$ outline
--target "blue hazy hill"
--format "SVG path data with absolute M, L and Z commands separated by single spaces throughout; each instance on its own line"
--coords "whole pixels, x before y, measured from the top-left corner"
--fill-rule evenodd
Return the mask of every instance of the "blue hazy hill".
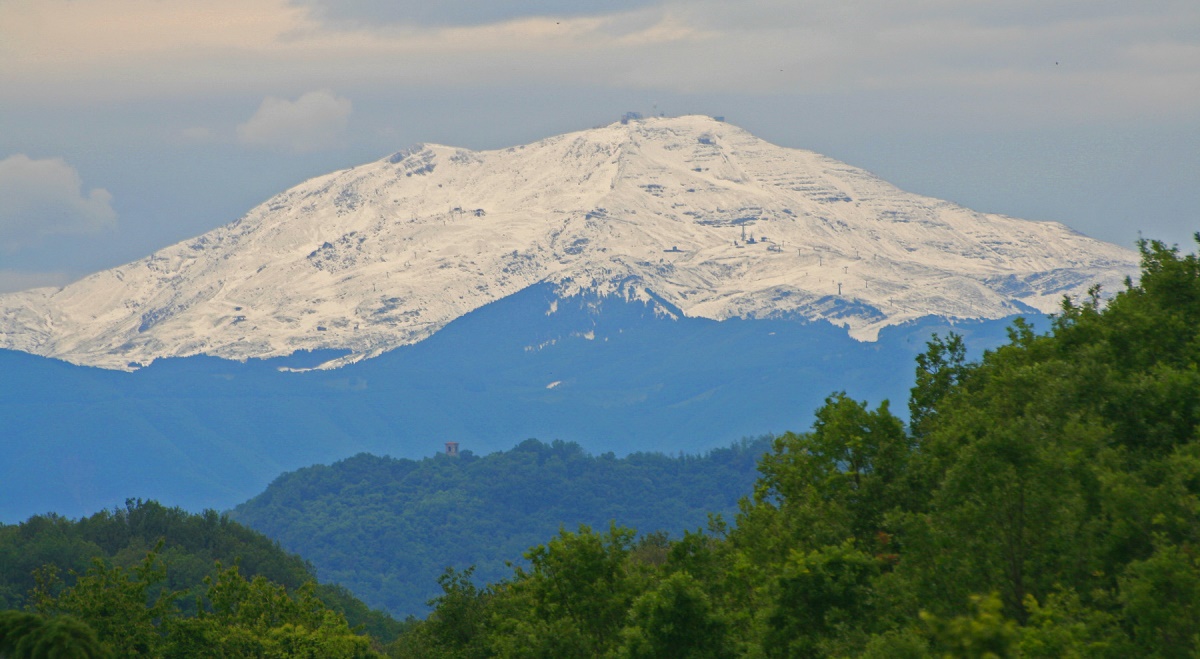
M 913 359 L 933 332 L 957 331 L 975 351 L 1002 343 L 1008 320 L 950 325 L 938 318 L 883 330 L 877 343 L 860 343 L 833 325 L 792 320 L 673 320 L 656 313 L 657 305 L 586 297 L 557 299 L 551 286 L 531 288 L 465 315 L 425 341 L 332 371 L 285 372 L 280 367 L 310 367 L 339 355 L 331 352 L 241 363 L 203 356 L 161 360 L 133 374 L 83 367 L 18 352 L 0 350 L 0 520 L 11 522 L 48 510 L 75 517 L 140 496 L 187 509 L 227 509 L 259 493 L 280 473 L 365 452 L 408 458 L 429 456 L 451 440 L 478 454 L 507 449 L 527 438 L 572 440 L 591 453 L 649 451 L 696 453 L 745 437 L 808 427 L 812 412 L 832 391 L 845 390 L 873 402 L 888 397 L 901 413 L 913 375 Z

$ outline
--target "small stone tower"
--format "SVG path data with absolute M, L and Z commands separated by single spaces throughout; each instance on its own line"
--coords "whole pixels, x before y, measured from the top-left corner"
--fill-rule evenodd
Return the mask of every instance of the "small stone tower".
M 445 452 L 448 457 L 455 457 L 455 458 L 459 456 L 459 442 L 445 442 Z

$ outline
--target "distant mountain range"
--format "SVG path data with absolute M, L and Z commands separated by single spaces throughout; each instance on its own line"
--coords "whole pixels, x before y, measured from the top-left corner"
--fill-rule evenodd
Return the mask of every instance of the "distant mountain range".
M 749 436 L 806 428 L 825 395 L 844 389 L 857 399 L 905 401 L 916 355 L 933 332 L 959 331 L 975 352 L 1003 342 L 1007 318 L 1019 313 L 1037 318 L 1097 283 L 1112 291 L 1137 270 L 1136 254 L 1056 225 L 977 213 L 950 203 L 906 193 L 862 171 L 811 152 L 777 147 L 710 117 L 640 119 L 488 153 L 423 144 L 371 164 L 313 179 L 269 200 L 233 224 L 59 289 L 37 289 L 0 297 L 0 521 L 48 511 L 77 516 L 139 496 L 190 509 L 229 508 L 262 491 L 279 473 L 364 452 L 408 458 L 428 456 L 450 440 L 478 453 L 507 449 L 526 438 L 573 440 L 592 453 L 642 451 L 697 452 Z
M 111 369 L 134 369 L 161 358 L 203 354 L 235 359 L 279 357 L 301 350 L 344 350 L 332 367 L 423 340 L 470 311 L 538 284 L 551 284 L 561 298 L 585 295 L 647 301 L 663 316 L 714 319 L 791 318 L 842 325 L 857 339 L 874 340 L 882 328 L 930 316 L 957 319 L 995 319 L 1019 313 L 1053 312 L 1064 294 L 1080 294 L 1097 282 L 1112 291 L 1137 270 L 1136 254 L 1052 224 L 974 212 L 951 203 L 907 193 L 861 170 L 811 152 L 771 145 L 730 124 L 699 116 L 628 121 L 497 151 L 478 152 L 437 145 L 419 145 L 379 161 L 310 180 L 261 204 L 235 223 L 59 289 L 39 289 L 0 296 L 0 347 Z
M 163 359 L 133 373 L 81 366 L 13 351 L 0 351 L 0 521 L 14 522 L 47 510 L 74 517 L 139 496 L 196 511 L 206 507 L 229 509 L 259 493 L 281 473 L 366 452 L 403 458 L 429 457 L 451 440 L 479 455 L 508 449 L 526 438 L 574 440 L 591 453 L 646 451 L 695 453 L 751 436 L 806 428 L 824 397 L 840 389 L 873 402 L 889 397 L 900 414 L 913 379 L 913 359 L 933 332 L 959 331 L 976 350 L 1004 342 L 1006 320 L 957 323 L 934 319 L 883 329 L 877 342 L 859 342 L 826 322 L 806 324 L 790 320 L 715 320 L 659 317 L 653 304 L 595 297 L 559 298 L 546 283 L 467 313 L 427 340 L 331 371 L 310 369 L 343 353 L 328 351 L 244 363 L 203 356 Z M 557 303 L 558 313 L 547 316 L 544 309 Z

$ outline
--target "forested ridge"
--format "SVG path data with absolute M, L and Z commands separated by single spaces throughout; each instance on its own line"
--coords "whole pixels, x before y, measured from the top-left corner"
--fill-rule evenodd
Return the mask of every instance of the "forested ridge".
M 436 579 L 445 567 L 474 567 L 477 579 L 498 580 L 512 572 L 506 563 L 520 560 L 521 553 L 564 527 L 605 526 L 614 521 L 643 530 L 677 535 L 704 527 L 709 513 L 735 513 L 739 499 L 753 489 L 757 461 L 770 447 L 770 437 L 743 441 L 696 456 L 649 453 L 590 455 L 574 442 L 526 440 L 510 450 L 478 457 L 465 450 L 455 459 L 442 454 L 421 460 L 397 459 L 362 454 L 328 466 L 320 465 L 281 475 L 262 494 L 236 508 L 230 516 L 268 535 L 313 563 L 322 579 L 342 584 L 371 605 L 383 608 L 399 617 L 427 614 L 429 600 L 440 593 Z
M 873 408 L 839 392 L 826 401 L 809 433 L 781 435 L 761 464 L 761 477 L 732 520 L 669 543 L 619 527 L 568 529 L 525 553 L 529 564 L 498 583 L 476 584 L 469 572 L 447 571 L 434 613 L 400 638 L 390 652 L 397 657 L 1133 657 L 1195 657 L 1200 645 L 1200 261 L 1155 242 L 1144 242 L 1142 277 L 1110 300 L 1067 300 L 1048 334 L 1038 335 L 1021 321 L 1012 326 L 1009 344 L 967 363 L 962 341 L 953 335 L 934 340 L 919 360 L 905 425 L 885 402 Z
M 402 625 L 381 612 L 371 610 L 342 587 L 317 583 L 311 568 L 302 558 L 281 550 L 276 542 L 212 510 L 197 515 L 150 501 L 130 500 L 124 507 L 72 521 L 55 515 L 37 515 L 20 524 L 0 525 L 0 656 L 223 657 L 293 656 L 298 657 L 369 657 L 398 634 Z M 57 646 L 60 655 L 46 654 Z

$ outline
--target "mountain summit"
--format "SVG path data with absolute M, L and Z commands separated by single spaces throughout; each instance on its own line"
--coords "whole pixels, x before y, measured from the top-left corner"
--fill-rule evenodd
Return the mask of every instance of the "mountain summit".
M 832 321 L 861 340 L 873 340 L 881 328 L 927 316 L 982 320 L 1056 309 L 1063 295 L 1080 295 L 1095 283 L 1113 291 L 1138 270 L 1135 253 L 1082 235 L 1056 223 L 1029 221 L 971 211 L 955 204 L 904 192 L 864 171 L 812 152 L 773 146 L 732 125 L 701 116 L 626 121 L 501 150 L 480 152 L 438 145 L 417 145 L 382 160 L 309 180 L 269 200 L 229 225 L 58 289 L 44 288 L 0 296 L 0 346 L 92 366 L 130 370 L 160 357 L 206 354 L 233 359 L 264 358 L 329 347 L 351 351 L 333 366 L 420 341 L 474 309 L 542 282 L 555 286 L 563 298 L 584 293 L 644 300 L 666 315 L 711 318 L 789 318 Z

